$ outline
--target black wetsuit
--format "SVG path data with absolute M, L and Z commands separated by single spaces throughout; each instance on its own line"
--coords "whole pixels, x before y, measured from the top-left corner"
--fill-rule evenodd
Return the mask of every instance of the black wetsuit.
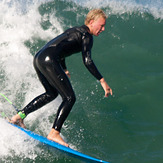
M 103 77 L 102 76 L 97 69 L 93 62 L 91 58 L 91 50 L 93 43 L 93 39 L 92 35 L 88 32 L 89 30 L 88 26 L 82 25 L 84 26 L 71 28 L 49 42 L 35 55 L 34 60 L 34 66 L 38 76 L 41 82 L 44 87 L 46 92 L 32 100 L 22 111 L 27 115 L 32 112 L 40 108 L 53 100 L 60 94 L 63 100 L 57 112 L 56 119 L 52 127 L 58 131 L 60 131 L 63 123 L 67 117 L 70 111 L 76 100 L 75 95 L 69 80 L 67 76 L 64 71 L 66 68 L 65 61 L 65 57 L 70 55 L 81 51 L 84 64 L 93 75 L 99 80 Z

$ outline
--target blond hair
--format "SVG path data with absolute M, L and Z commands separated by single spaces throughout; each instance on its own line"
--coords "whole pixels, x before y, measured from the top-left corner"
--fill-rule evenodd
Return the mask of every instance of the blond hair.
M 105 18 L 103 19 L 107 19 L 107 17 L 103 10 L 99 9 L 94 9 L 90 11 L 89 12 L 86 17 L 85 21 L 85 25 L 88 25 L 91 20 L 96 20 L 100 17 Z

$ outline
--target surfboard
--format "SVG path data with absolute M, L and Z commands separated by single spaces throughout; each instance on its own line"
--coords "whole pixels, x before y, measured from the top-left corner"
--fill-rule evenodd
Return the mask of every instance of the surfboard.
M 32 138 L 40 142 L 55 148 L 66 153 L 73 155 L 73 156 L 81 158 L 82 160 L 86 160 L 86 162 L 97 162 L 108 163 L 108 162 L 98 159 L 82 153 L 70 148 L 57 143 L 53 141 L 49 140 L 46 138 L 31 131 L 23 128 L 11 123 L 9 123 L 9 120 L 8 115 L 7 117 L 4 112 L 1 112 L 0 116 L 1 116 L 6 119 L 8 119 L 8 120 L 7 120 L 9 124 L 19 129 L 25 133 Z M 15 105 L 12 104 L 12 103 L 4 94 L 0 93 L 0 95 L 4 97 L 14 108 L 17 112 L 18 110 Z
M 11 125 L 19 129 L 25 133 L 32 138 L 42 143 L 50 146 L 61 151 L 74 156 L 78 158 L 83 160 L 83 161 L 85 160 L 87 162 L 94 162 L 109 163 L 109 162 L 104 161 L 90 156 L 82 153 L 70 148 L 57 143 L 53 141 L 49 140 L 46 138 L 31 131 L 27 129 L 25 129 L 14 124 L 7 122 Z

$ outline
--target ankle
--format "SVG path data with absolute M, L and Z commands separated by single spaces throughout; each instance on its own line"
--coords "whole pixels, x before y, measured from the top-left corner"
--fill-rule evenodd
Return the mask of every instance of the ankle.
M 20 111 L 17 113 L 19 115 L 21 119 L 24 119 L 26 116 L 24 112 Z
M 60 132 L 58 131 L 53 128 L 52 128 L 49 134 L 50 135 L 60 135 Z

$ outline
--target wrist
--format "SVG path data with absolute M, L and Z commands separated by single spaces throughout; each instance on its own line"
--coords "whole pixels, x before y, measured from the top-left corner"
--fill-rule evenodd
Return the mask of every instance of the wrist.
M 100 80 L 101 83 L 105 82 L 105 79 L 103 78 L 101 79 Z

